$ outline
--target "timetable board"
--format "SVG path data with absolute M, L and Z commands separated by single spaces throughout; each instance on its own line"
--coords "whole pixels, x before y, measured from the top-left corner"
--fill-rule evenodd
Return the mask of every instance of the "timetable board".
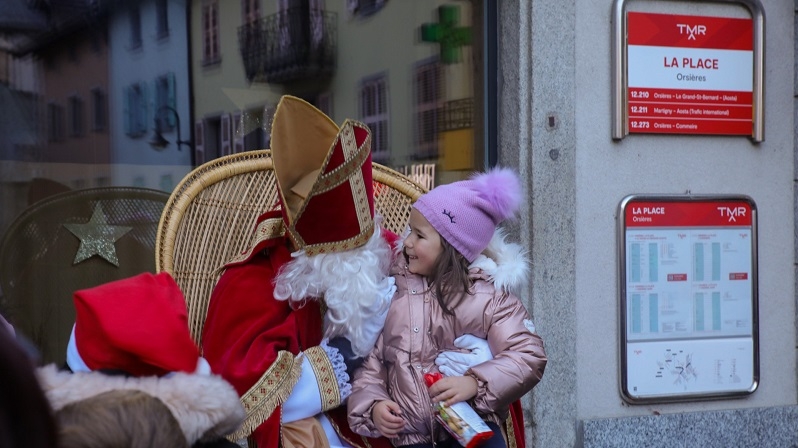
M 758 360 L 756 206 L 748 196 L 628 196 L 619 205 L 619 257 L 621 329 L 621 393 L 631 403 L 697 400 L 751 394 L 758 386 Z

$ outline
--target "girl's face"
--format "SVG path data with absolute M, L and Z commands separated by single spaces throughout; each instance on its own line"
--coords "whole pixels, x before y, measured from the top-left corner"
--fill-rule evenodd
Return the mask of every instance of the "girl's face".
M 404 239 L 404 249 L 408 259 L 408 270 L 413 273 L 427 277 L 431 274 L 436 261 L 443 250 L 441 239 L 439 234 L 422 214 L 415 209 L 411 209 L 409 220 L 410 234 Z

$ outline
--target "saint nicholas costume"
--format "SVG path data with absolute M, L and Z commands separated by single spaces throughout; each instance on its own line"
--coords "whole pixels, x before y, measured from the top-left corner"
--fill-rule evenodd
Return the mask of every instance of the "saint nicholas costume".
M 271 133 L 272 151 L 280 207 L 259 217 L 248 248 L 227 264 L 211 296 L 202 339 L 203 354 L 214 371 L 235 386 L 247 413 L 243 429 L 230 438 L 247 438 L 261 447 L 389 447 L 387 439 L 369 439 L 353 433 L 347 425 L 345 399 L 352 390 L 343 352 L 331 344 L 335 338 L 346 338 L 355 354 L 363 357 L 372 347 L 382 327 L 395 288 L 388 274 L 395 236 L 375 224 L 369 128 L 360 122 L 347 120 L 340 127 L 315 107 L 296 97 L 284 96 L 277 105 Z

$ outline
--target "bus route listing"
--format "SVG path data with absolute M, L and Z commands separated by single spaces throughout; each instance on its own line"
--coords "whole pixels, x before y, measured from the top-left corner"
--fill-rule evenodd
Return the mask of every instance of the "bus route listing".
M 753 122 L 753 27 L 751 19 L 744 19 L 628 12 L 628 67 L 627 112 L 629 133 L 657 133 L 751 135 Z

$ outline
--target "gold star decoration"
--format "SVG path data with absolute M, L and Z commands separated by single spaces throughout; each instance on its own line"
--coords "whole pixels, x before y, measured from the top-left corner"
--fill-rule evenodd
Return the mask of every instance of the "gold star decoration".
M 97 203 L 91 218 L 87 224 L 63 224 L 68 230 L 80 240 L 80 246 L 73 262 L 73 266 L 89 258 L 94 255 L 98 255 L 109 262 L 118 267 L 119 263 L 116 252 L 114 243 L 124 235 L 130 231 L 133 227 L 119 226 L 112 226 L 107 223 L 107 219 L 102 209 L 101 205 Z

